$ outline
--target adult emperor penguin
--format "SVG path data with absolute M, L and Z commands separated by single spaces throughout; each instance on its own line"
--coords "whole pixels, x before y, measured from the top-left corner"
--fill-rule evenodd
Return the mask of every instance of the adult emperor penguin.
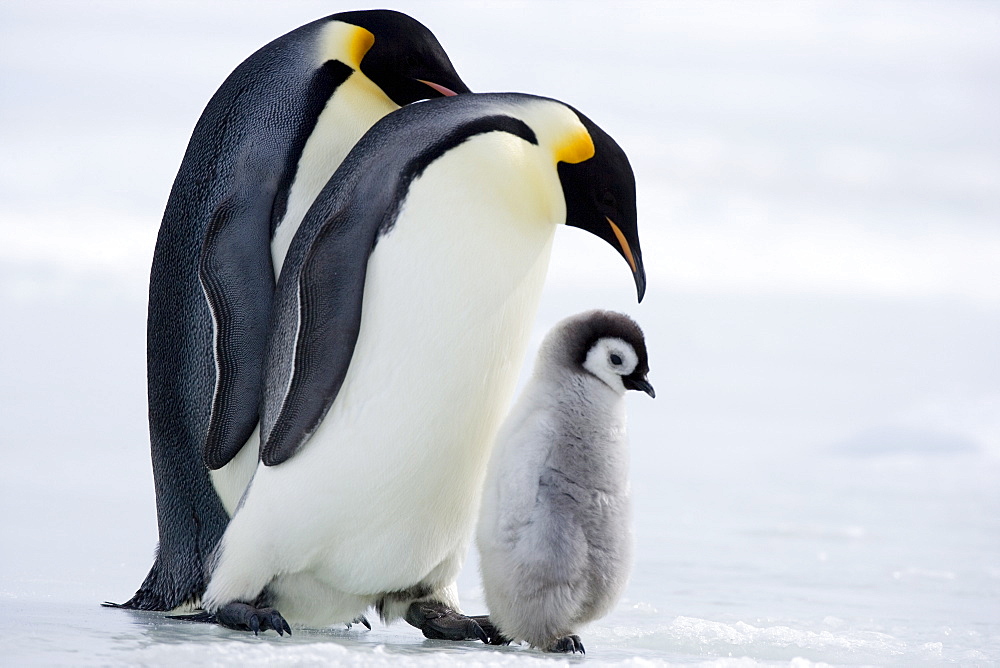
M 292 243 L 277 288 L 265 377 L 260 464 L 216 552 L 203 607 L 221 623 L 234 628 L 287 630 L 286 620 L 313 627 L 354 620 L 372 605 L 386 622 L 403 617 L 430 638 L 486 638 L 479 624 L 459 612 L 454 582 L 473 531 L 482 483 L 493 438 L 513 391 L 542 286 L 557 225 L 565 223 L 589 231 L 611 244 L 628 262 L 641 300 L 646 284 L 636 225 L 635 180 L 625 152 L 603 131 L 573 108 L 553 100 L 516 93 L 453 96 L 406 107 L 379 121 L 354 148 L 308 212 Z
M 169 198 L 157 241 L 151 272 L 148 323 L 148 381 L 150 436 L 160 538 L 155 563 L 137 593 L 121 607 L 162 611 L 197 603 L 205 588 L 206 560 L 220 538 L 256 464 L 258 444 L 251 437 L 258 423 L 263 359 L 275 281 L 289 243 L 310 204 L 356 141 L 382 116 L 415 100 L 468 92 L 437 40 L 425 26 L 399 12 L 381 10 L 340 13 L 309 23 L 264 46 L 235 69 L 212 98 L 196 125 Z M 230 464 L 248 441 L 252 442 L 238 462 Z
M 566 319 L 552 329 L 542 344 L 532 376 L 500 430 L 488 470 L 477 533 L 481 572 L 490 621 L 498 631 L 490 641 L 497 643 L 521 640 L 548 651 L 584 652 L 583 644 L 575 633 L 579 626 L 605 615 L 617 601 L 626 583 L 630 567 L 631 541 L 624 393 L 630 389 L 655 394 L 647 379 L 648 359 L 643 334 L 635 322 L 623 314 L 592 310 Z

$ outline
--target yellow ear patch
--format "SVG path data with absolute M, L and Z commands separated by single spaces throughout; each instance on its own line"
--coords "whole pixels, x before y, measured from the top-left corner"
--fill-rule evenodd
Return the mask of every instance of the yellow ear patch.
M 557 162 L 563 162 L 571 164 L 580 163 L 593 157 L 595 153 L 595 148 L 591 136 L 583 127 L 579 127 L 570 134 L 561 144 L 557 145 L 555 152 L 555 158 Z
M 366 29 L 360 27 L 352 26 L 355 30 L 354 34 L 349 38 L 346 51 L 348 56 L 353 61 L 348 64 L 355 69 L 358 69 L 363 58 L 375 42 L 374 34 Z
M 321 65 L 330 60 L 337 60 L 341 62 L 355 70 L 359 70 L 362 59 L 373 45 L 376 38 L 371 32 L 363 28 L 339 21 L 330 21 L 324 27 L 318 42 L 317 64 Z

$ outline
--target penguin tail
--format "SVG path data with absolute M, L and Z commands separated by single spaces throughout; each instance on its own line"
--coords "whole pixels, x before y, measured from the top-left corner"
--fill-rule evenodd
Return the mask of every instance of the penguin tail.
M 153 566 L 141 586 L 129 600 L 123 603 L 106 602 L 102 603 L 103 607 L 132 610 L 149 611 L 171 611 L 183 606 L 193 606 L 199 602 L 205 588 L 205 584 L 201 578 L 180 587 L 162 572 L 162 568 L 158 560 Z

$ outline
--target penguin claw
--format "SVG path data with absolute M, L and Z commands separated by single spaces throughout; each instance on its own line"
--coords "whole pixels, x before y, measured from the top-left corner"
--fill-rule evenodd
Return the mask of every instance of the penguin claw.
M 577 653 L 586 654 L 585 648 L 579 636 L 575 635 L 570 635 L 556 639 L 545 651 L 549 652 L 566 653 Z
M 497 628 L 490 619 L 488 615 L 479 615 L 471 617 L 481 628 L 488 637 L 487 644 L 498 646 L 505 646 L 510 644 L 513 640 L 503 635 Z
M 270 628 L 274 630 L 282 637 L 286 633 L 290 636 L 292 635 L 291 628 L 278 611 L 272 608 L 264 608 L 259 613 L 263 620 L 262 629 Z
M 489 644 L 489 637 L 475 619 L 463 615 L 440 603 L 424 601 L 411 604 L 405 616 L 407 622 L 420 629 L 425 637 L 429 639 L 450 640 L 479 640 L 485 643 Z
M 222 626 L 236 630 L 252 631 L 256 637 L 260 632 L 272 629 L 282 636 L 292 634 L 291 629 L 287 622 L 275 608 L 256 608 L 246 603 L 234 602 L 221 607 L 214 615 L 214 621 Z
M 480 625 L 473 620 L 470 619 L 468 623 L 469 630 L 481 641 L 486 644 L 490 644 L 490 638 L 481 627 Z
M 370 631 L 372 627 L 370 623 L 364 615 L 362 615 L 357 618 L 351 621 L 346 623 L 346 627 L 348 630 L 352 628 L 353 624 L 361 624 L 367 628 Z

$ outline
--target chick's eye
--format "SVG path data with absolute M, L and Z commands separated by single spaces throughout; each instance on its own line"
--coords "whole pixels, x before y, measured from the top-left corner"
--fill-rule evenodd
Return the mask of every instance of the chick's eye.
M 622 359 L 619 355 L 615 354 L 611 354 L 610 356 L 610 360 L 613 365 L 617 366 L 621 364 L 622 363 Z

